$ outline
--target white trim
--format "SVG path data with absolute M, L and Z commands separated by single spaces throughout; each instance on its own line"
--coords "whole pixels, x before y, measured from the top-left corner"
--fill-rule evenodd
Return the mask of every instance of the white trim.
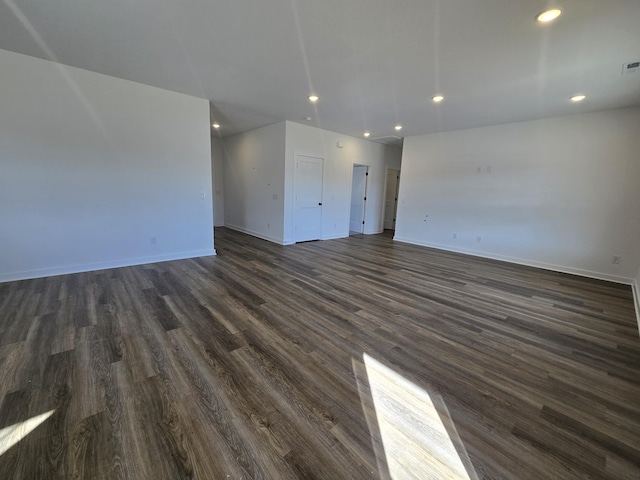
M 283 240 L 258 232 L 252 230 L 237 226 L 227 223 L 224 227 L 234 230 L 274 243 L 281 245 L 285 245 Z
M 295 241 L 287 240 L 282 241 L 273 237 L 268 236 L 261 233 L 240 227 L 228 224 L 224 227 L 234 230 L 274 243 L 285 246 L 297 244 Z M 342 238 L 346 238 L 350 235 L 342 233 L 333 235 L 324 236 L 318 240 L 324 241 L 325 240 L 330 240 Z
M 640 335 L 640 285 L 638 279 L 634 279 L 632 283 L 632 290 L 633 294 L 636 317 L 638 325 L 639 333 Z
M 487 253 L 468 249 L 459 248 L 455 249 L 448 246 L 438 245 L 411 239 L 394 236 L 394 241 L 428 247 L 451 252 L 460 253 L 485 258 L 503 261 L 516 264 L 534 267 L 558 272 L 571 274 L 585 277 L 629 285 L 633 285 L 633 279 L 629 278 L 597 272 L 541 262 L 537 261 Z
M 59 267 L 46 268 L 26 271 L 6 273 L 0 273 L 0 283 L 14 281 L 70 274 L 124 267 L 191 258 L 216 255 L 216 250 L 211 249 L 160 255 L 155 256 L 126 259 L 88 264 Z
M 348 238 L 349 236 L 349 234 L 345 235 L 346 234 L 336 234 L 334 235 L 330 235 L 322 237 L 321 240 L 330 240 L 344 238 Z

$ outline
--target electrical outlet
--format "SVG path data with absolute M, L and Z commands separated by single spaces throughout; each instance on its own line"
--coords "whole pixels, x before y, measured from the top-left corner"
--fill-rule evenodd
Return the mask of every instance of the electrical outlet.
M 157 237 L 151 237 L 150 239 L 150 243 L 153 245 L 157 244 Z
M 477 167 L 476 171 L 477 173 L 481 173 L 482 169 L 482 167 L 478 166 L 480 167 Z
M 453 239 L 457 239 L 457 233 L 454 232 L 452 235 Z
M 621 260 L 621 257 L 616 255 L 612 257 L 612 263 L 615 264 L 620 264 Z
M 479 243 L 481 242 L 482 238 L 481 236 L 476 236 L 476 242 Z

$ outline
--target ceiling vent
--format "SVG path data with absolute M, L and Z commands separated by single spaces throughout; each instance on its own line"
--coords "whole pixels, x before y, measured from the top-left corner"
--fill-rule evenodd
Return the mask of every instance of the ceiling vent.
M 637 73 L 640 71 L 640 61 L 634 61 L 636 62 L 627 63 L 623 64 L 622 73 L 622 75 Z

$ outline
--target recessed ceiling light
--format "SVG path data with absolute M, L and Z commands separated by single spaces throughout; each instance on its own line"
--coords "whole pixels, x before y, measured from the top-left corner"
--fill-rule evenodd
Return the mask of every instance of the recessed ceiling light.
M 399 124 L 394 127 L 396 131 L 400 131 L 403 128 L 402 125 Z
M 576 95 L 574 96 L 573 96 L 569 99 L 573 102 L 578 102 L 582 101 L 587 97 L 584 95 Z
M 319 97 L 317 95 L 313 94 L 308 97 L 308 98 L 310 102 L 314 103 L 318 101 L 319 99 Z
M 542 23 L 546 23 L 550 22 L 554 20 L 560 16 L 562 12 L 560 9 L 550 9 L 540 14 L 536 17 L 538 21 Z
M 444 100 L 444 96 L 440 95 L 435 95 L 437 96 L 432 97 L 433 102 L 438 103 Z
M 364 137 L 368 137 L 370 136 L 370 132 L 366 131 L 365 133 L 364 131 Z
M 216 123 L 213 123 L 212 126 L 213 128 L 218 129 L 220 128 L 220 124 Z

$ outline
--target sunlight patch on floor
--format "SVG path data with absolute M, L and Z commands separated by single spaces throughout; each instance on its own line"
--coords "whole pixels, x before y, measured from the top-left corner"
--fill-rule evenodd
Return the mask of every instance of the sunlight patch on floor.
M 368 355 L 363 354 L 371 399 L 377 421 L 380 439 L 384 452 L 388 472 L 381 472 L 395 479 L 473 480 L 478 479 L 442 399 L 439 395 L 429 393 Z
M 0 456 L 29 434 L 53 414 L 55 410 L 52 410 L 31 418 L 22 422 L 17 423 L 7 427 L 0 429 Z

